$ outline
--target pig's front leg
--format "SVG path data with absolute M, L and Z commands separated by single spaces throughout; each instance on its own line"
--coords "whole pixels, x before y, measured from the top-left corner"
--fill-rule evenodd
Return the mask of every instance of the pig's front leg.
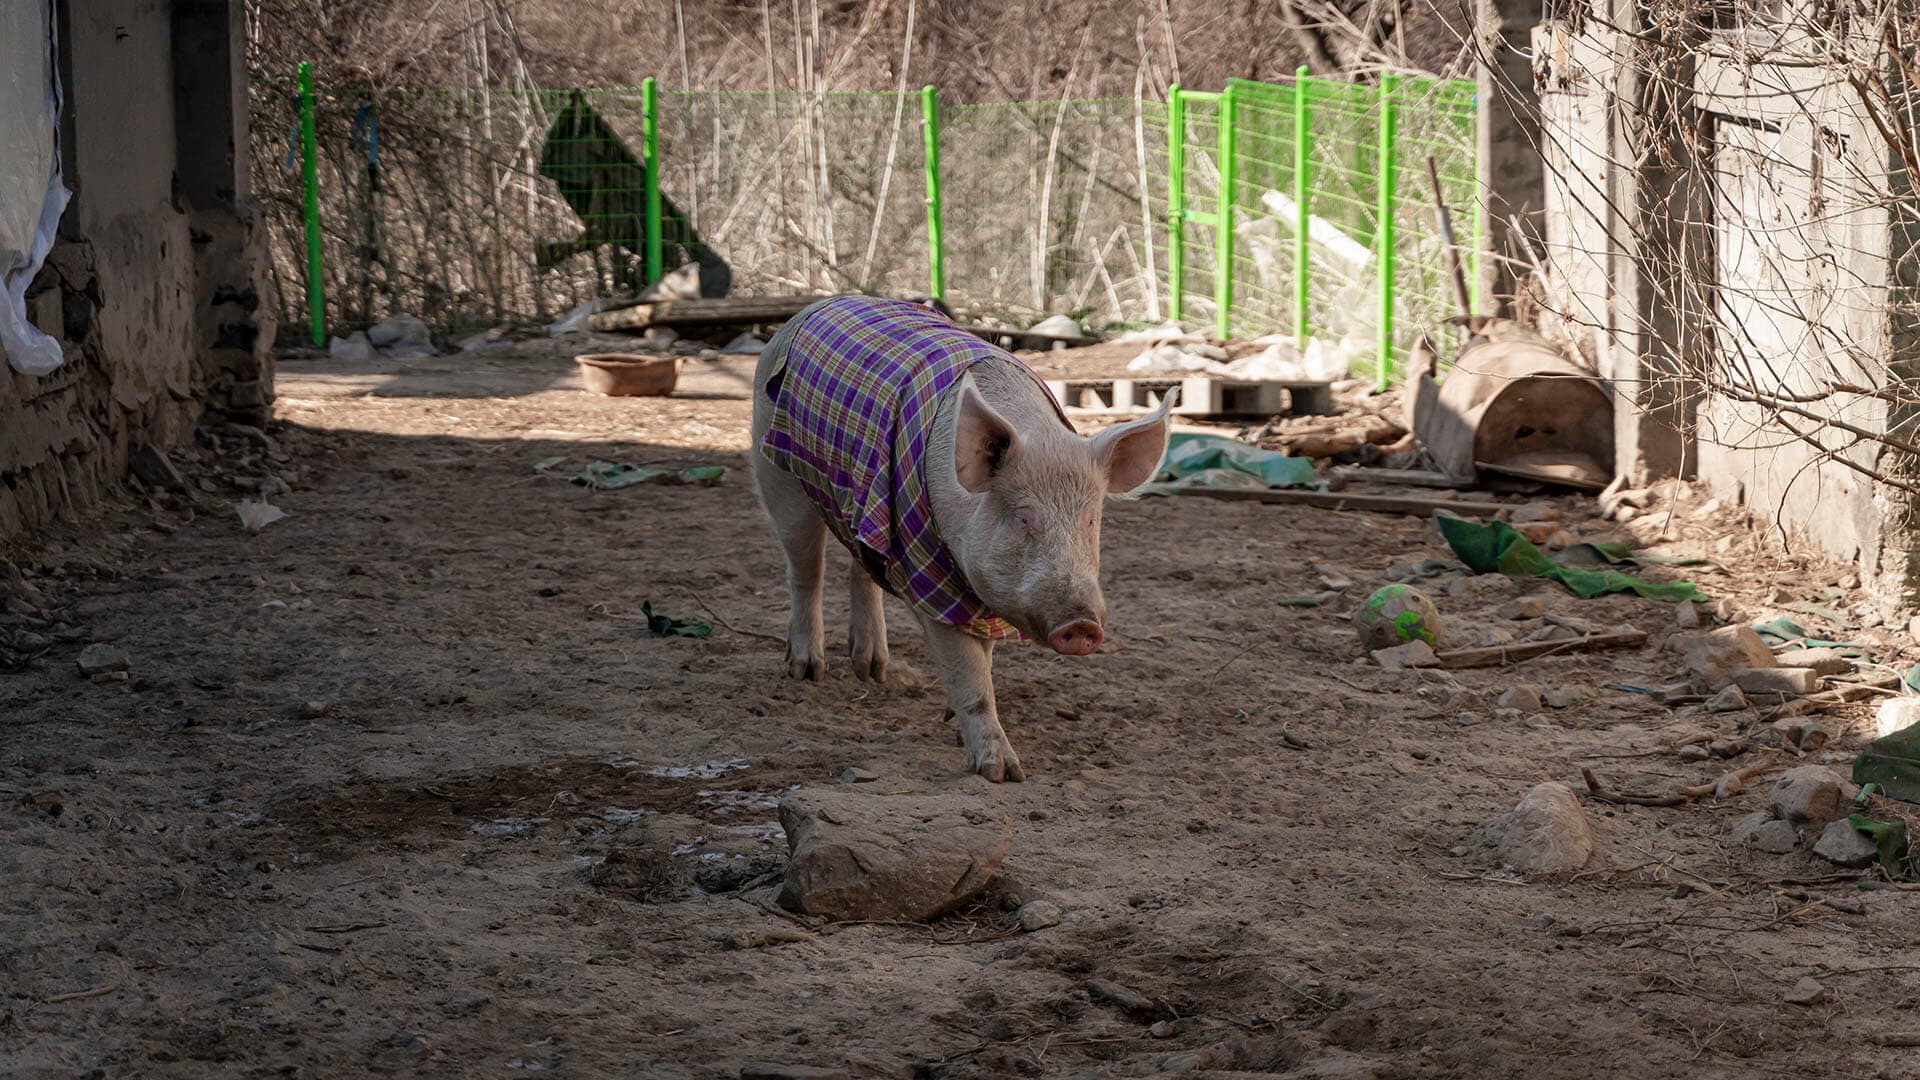
M 861 681 L 884 682 L 889 659 L 882 591 L 857 558 L 851 560 L 849 581 L 850 585 L 850 609 L 849 650 L 854 676 Z
M 947 694 L 949 711 L 956 718 L 970 769 L 994 782 L 1025 780 L 1025 773 L 998 720 L 992 678 L 992 641 L 969 635 L 943 622 L 922 615 L 921 619 L 936 668 Z

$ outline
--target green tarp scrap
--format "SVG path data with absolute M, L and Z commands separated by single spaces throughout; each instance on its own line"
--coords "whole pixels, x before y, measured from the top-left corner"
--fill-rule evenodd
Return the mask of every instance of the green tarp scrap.
M 1832 649 L 1844 656 L 1855 658 L 1867 655 L 1867 647 L 1862 643 L 1830 640 L 1814 638 L 1790 618 L 1782 616 L 1768 622 L 1754 624 L 1752 628 L 1769 647 L 1778 649 L 1785 646 Z
M 1170 436 L 1167 452 L 1151 484 L 1144 491 L 1196 486 L 1265 488 L 1314 486 L 1320 482 L 1312 460 L 1267 451 L 1230 437 L 1180 431 Z
M 1869 743 L 1855 759 L 1851 776 L 1856 784 L 1874 784 L 1887 796 L 1904 801 L 1920 803 L 1920 725 L 1914 725 L 1878 738 Z
M 1903 863 L 1907 855 L 1909 846 L 1906 823 L 1898 817 L 1884 823 L 1862 814 L 1849 814 L 1849 824 L 1857 831 L 1865 834 L 1874 841 L 1877 862 L 1889 875 L 1900 876 Z
M 647 621 L 649 631 L 656 636 L 706 637 L 713 631 L 711 624 L 698 620 L 673 618 L 653 612 L 649 601 L 642 601 L 641 610 Z
M 715 486 L 727 475 L 727 468 L 719 466 L 675 468 L 642 467 L 593 460 L 584 470 L 571 479 L 572 484 L 597 489 L 612 490 L 640 484 Z
M 1499 572 L 1512 577 L 1544 577 L 1555 580 L 1583 599 L 1616 592 L 1632 592 L 1644 598 L 1672 602 L 1707 599 L 1692 582 L 1650 583 L 1613 569 L 1597 570 L 1559 565 L 1506 522 L 1482 524 L 1441 514 L 1436 518 L 1439 528 L 1456 555 L 1476 574 Z

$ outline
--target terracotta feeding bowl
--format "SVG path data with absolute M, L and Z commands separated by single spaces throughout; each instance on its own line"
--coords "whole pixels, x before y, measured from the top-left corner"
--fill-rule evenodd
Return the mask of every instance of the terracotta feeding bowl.
M 677 382 L 681 358 L 612 353 L 577 355 L 585 388 L 589 392 L 609 396 L 666 396 L 672 393 Z

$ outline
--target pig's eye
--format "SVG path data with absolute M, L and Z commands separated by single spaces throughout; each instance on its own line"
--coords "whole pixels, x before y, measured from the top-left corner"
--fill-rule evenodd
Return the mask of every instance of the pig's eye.
M 1015 528 L 1021 533 L 1031 535 L 1037 531 L 1036 518 L 1031 511 L 1023 509 L 1017 509 L 1013 512 L 1012 519 Z

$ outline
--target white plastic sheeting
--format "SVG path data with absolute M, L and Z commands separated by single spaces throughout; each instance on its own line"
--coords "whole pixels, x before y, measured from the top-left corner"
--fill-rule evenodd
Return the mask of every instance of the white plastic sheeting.
M 70 195 L 61 178 L 58 147 L 59 85 L 56 71 L 51 0 L 10 0 L 0 3 L 0 346 L 14 370 L 38 376 L 55 370 L 63 361 L 62 346 L 27 322 L 24 293 L 53 244 L 56 228 Z

